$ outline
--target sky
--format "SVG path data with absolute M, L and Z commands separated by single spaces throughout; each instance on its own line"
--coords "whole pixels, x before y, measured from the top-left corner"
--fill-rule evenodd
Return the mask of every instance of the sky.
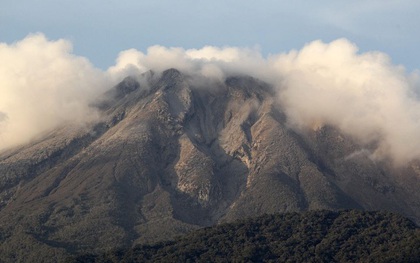
M 369 158 L 379 159 L 390 158 L 396 163 L 405 164 L 413 160 L 420 160 L 420 54 L 418 50 L 420 46 L 420 0 L 312 1 L 231 0 L 221 1 L 181 0 L 128 1 L 32 0 L 0 0 L 0 152 L 32 141 L 63 125 L 88 126 L 101 120 L 102 113 L 92 105 L 107 91 L 128 75 L 139 77 L 147 70 L 159 72 L 169 68 L 176 68 L 198 80 L 222 81 L 229 75 L 250 75 L 266 82 L 275 89 L 276 96 L 287 117 L 287 126 L 299 132 L 319 129 L 326 125 L 333 126 L 368 148 L 351 155 L 367 154 Z
M 416 0 L 328 0 L 310 1 L 298 0 L 294 1 L 272 0 L 234 0 L 214 1 L 192 0 L 145 0 L 141 1 L 127 0 L 44 0 L 40 1 L 26 0 L 0 0 L 0 42 L 11 44 L 24 38 L 31 33 L 41 32 L 49 39 L 55 40 L 63 38 L 71 41 L 75 54 L 86 57 L 97 67 L 104 69 L 114 65 L 119 52 L 132 48 L 144 51 L 150 46 L 159 45 L 168 47 L 199 48 L 208 45 L 223 47 L 227 46 L 257 48 L 265 55 L 303 48 L 305 44 L 318 39 L 327 42 L 343 37 L 355 43 L 362 52 L 376 50 L 389 54 L 394 64 L 403 64 L 409 71 L 420 68 L 420 52 L 418 48 L 420 44 L 420 1 Z

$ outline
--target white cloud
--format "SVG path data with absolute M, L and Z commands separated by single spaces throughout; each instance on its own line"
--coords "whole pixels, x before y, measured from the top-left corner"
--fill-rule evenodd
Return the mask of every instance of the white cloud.
M 21 41 L 10 45 L 4 43 L 0 43 L 0 55 L 1 59 L 0 68 L 0 122 L 1 126 L 0 135 L 0 149 L 27 142 L 34 137 L 65 122 L 82 123 L 95 118 L 95 112 L 87 105 L 108 85 L 103 73 L 96 69 L 84 58 L 71 55 L 72 45 L 66 40 L 49 41 L 41 34 L 35 34 L 27 37 Z
M 420 131 L 420 103 L 414 94 L 416 88 L 411 80 L 412 76 L 406 75 L 403 68 L 392 65 L 388 56 L 378 52 L 372 52 L 361 54 L 357 54 L 357 47 L 346 40 L 342 39 L 328 44 L 317 41 L 308 45 L 298 52 L 289 53 L 278 58 L 276 64 L 276 69 L 284 76 L 280 97 L 292 125 L 301 128 L 310 128 L 314 125 L 326 124 L 338 127 L 344 132 L 366 143 L 378 141 L 379 145 L 376 154 L 380 156 L 389 155 L 398 163 L 420 157 L 420 142 L 418 135 Z
M 150 69 L 158 72 L 170 68 L 175 68 L 195 76 L 223 80 L 226 76 L 234 74 L 246 74 L 262 79 L 275 87 L 278 93 L 278 98 L 287 114 L 289 126 L 297 130 L 313 129 L 325 125 L 335 126 L 350 136 L 364 143 L 377 143 L 376 158 L 391 157 L 398 163 L 420 158 L 420 129 L 419 72 L 415 71 L 409 74 L 400 66 L 394 66 L 386 54 L 378 52 L 360 53 L 356 45 L 345 39 L 341 39 L 328 43 L 317 41 L 311 42 L 300 50 L 293 50 L 287 53 L 273 54 L 265 59 L 258 50 L 230 47 L 221 48 L 209 46 L 199 49 L 168 48 L 160 46 L 152 46 L 145 53 L 133 49 L 121 52 L 114 66 L 103 72 L 95 68 L 84 58 L 71 54 L 71 44 L 65 40 L 49 41 L 42 35 L 32 35 L 17 43 L 10 45 L 0 44 L 0 56 L 2 60 L 0 67 L 0 121 L 1 130 L 0 138 L 3 142 L 1 148 L 26 142 L 35 136 L 65 122 L 86 122 L 95 117 L 95 113 L 88 104 L 106 89 L 127 75 L 137 75 Z
M 374 154 L 377 158 L 393 157 L 397 164 L 420 157 L 420 141 L 417 136 L 420 132 L 420 103 L 417 97 L 418 92 L 419 76 L 418 72 L 407 74 L 402 66 L 394 66 L 386 54 L 378 52 L 359 53 L 356 45 L 345 39 L 339 39 L 330 43 L 315 41 L 308 44 L 299 51 L 295 50 L 285 53 L 272 55 L 264 59 L 258 51 L 231 47 L 223 48 L 207 46 L 201 49 L 186 50 L 179 48 L 151 47 L 146 54 L 135 55 L 139 71 L 146 69 L 162 70 L 173 67 L 192 74 L 219 78 L 232 74 L 247 74 L 260 78 L 276 87 L 282 104 L 285 108 L 290 126 L 296 129 L 310 129 L 324 125 L 331 125 L 337 127 L 347 134 L 364 143 L 378 143 L 378 148 Z

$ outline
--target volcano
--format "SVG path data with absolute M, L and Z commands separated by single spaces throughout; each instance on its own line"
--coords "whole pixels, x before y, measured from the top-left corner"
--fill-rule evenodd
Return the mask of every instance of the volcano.
M 420 161 L 413 161 L 403 166 L 395 167 L 390 161 L 371 158 L 367 150 L 376 146 L 361 143 L 331 126 L 317 126 L 312 129 L 297 130 L 288 125 L 287 117 L 274 89 L 268 84 L 250 76 L 230 76 L 223 80 L 201 80 L 175 69 L 169 69 L 161 73 L 148 72 L 139 77 L 128 77 L 101 97 L 93 107 L 101 113 L 100 121 L 83 126 L 63 125 L 29 143 L 0 153 L 0 253 L 6 261 L 58 261 L 68 255 L 93 251 L 97 253 L 116 247 L 125 247 L 169 239 L 196 229 L 264 214 L 313 210 L 339 210 L 343 209 L 386 210 L 404 215 L 419 224 L 420 220 Z

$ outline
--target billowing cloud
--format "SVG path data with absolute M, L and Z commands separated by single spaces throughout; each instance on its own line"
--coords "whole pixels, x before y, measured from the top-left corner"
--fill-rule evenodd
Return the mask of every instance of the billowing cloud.
M 0 113 L 0 123 L 6 121 L 7 119 L 7 115 L 5 113 L 1 112 Z
M 140 71 L 147 69 L 163 70 L 172 67 L 197 75 L 221 78 L 231 74 L 247 74 L 261 79 L 273 85 L 278 90 L 278 97 L 285 109 L 290 126 L 296 130 L 317 129 L 325 125 L 333 126 L 363 143 L 369 144 L 374 143 L 379 146 L 372 154 L 372 158 L 392 157 L 397 164 L 420 157 L 420 125 L 419 76 L 418 72 L 406 73 L 404 67 L 394 65 L 386 54 L 378 52 L 359 53 L 357 46 L 345 39 L 339 39 L 330 43 L 315 41 L 308 44 L 300 50 L 293 50 L 287 53 L 271 55 L 265 59 L 257 50 L 250 49 L 206 47 L 199 49 L 184 50 L 180 48 L 169 48 L 154 46 L 148 49 L 147 53 L 136 51 L 129 51 L 137 58 L 131 66 L 135 65 Z M 120 57 L 125 57 L 128 53 L 122 53 Z M 126 58 L 117 61 L 131 61 Z M 128 65 L 120 65 L 121 70 Z
M 159 46 L 152 46 L 144 53 L 134 49 L 121 52 L 116 61 L 116 65 L 103 72 L 96 69 L 85 59 L 71 54 L 71 45 L 66 41 L 48 41 L 41 35 L 33 35 L 13 45 L 1 44 L 0 55 L 4 61 L 0 67 L 0 72 L 2 77 L 0 91 L 8 96 L 0 97 L 0 110 L 5 116 L 1 122 L 6 127 L 0 134 L 6 140 L 17 135 L 27 138 L 60 124 L 64 121 L 86 121 L 87 112 L 92 112 L 88 104 L 109 85 L 113 85 L 127 75 L 137 75 L 148 70 L 161 71 L 170 68 L 175 68 L 195 76 L 223 80 L 226 76 L 236 74 L 246 74 L 262 79 L 275 87 L 280 101 L 287 115 L 290 127 L 299 131 L 318 128 L 324 125 L 330 125 L 338 128 L 344 133 L 366 144 L 374 143 L 379 146 L 372 154 L 373 158 L 391 157 L 398 163 L 420 158 L 420 121 L 419 76 L 418 72 L 407 73 L 403 67 L 394 65 L 386 54 L 378 52 L 360 53 L 356 45 L 343 38 L 329 43 L 315 41 L 298 50 L 263 57 L 259 50 L 230 47 L 223 48 L 207 46 L 201 49 L 170 48 Z M 38 127 L 28 132 L 28 127 Z
M 277 57 L 275 64 L 276 70 L 284 76 L 280 97 L 290 121 L 294 127 L 313 128 L 326 124 L 338 127 L 344 132 L 365 143 L 377 142 L 379 147 L 374 154 L 380 157 L 391 155 L 397 163 L 420 157 L 420 103 L 415 94 L 416 84 L 412 76 L 407 75 L 402 67 L 392 65 L 389 57 L 383 53 L 375 52 L 357 54 L 357 47 L 346 40 L 342 39 L 328 44 L 317 41 L 308 45 L 298 52 L 293 52 Z
M 71 54 L 72 48 L 71 44 L 66 40 L 50 41 L 41 34 L 35 34 L 27 37 L 21 41 L 11 44 L 0 43 L 0 128 L 0 150 L 12 146 L 28 142 L 31 138 L 66 122 L 77 123 L 84 123 L 95 118 L 95 113 L 88 105 L 98 94 L 102 93 L 107 84 L 105 75 L 91 65 L 87 59 Z

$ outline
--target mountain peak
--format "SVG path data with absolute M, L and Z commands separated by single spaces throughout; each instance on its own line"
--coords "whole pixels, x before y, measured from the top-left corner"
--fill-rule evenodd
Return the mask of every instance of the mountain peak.
M 188 76 L 175 69 L 169 69 L 150 78 L 126 78 L 113 89 L 113 96 L 108 96 L 107 106 L 101 107 L 103 117 L 99 123 L 76 133 L 53 131 L 41 142 L 25 146 L 0 160 L 0 218 L 2 223 L 0 237 L 0 254 L 4 255 L 22 246 L 23 242 L 37 250 L 52 251 L 50 255 L 67 254 L 68 243 L 76 253 L 83 249 L 99 250 L 113 246 L 126 246 L 169 238 L 200 227 L 268 213 L 325 209 L 335 210 L 349 208 L 387 210 L 399 212 L 420 222 L 418 177 L 412 176 L 411 181 L 404 181 L 403 171 L 392 169 L 385 164 L 380 165 L 367 158 L 347 158 L 361 147 L 339 131 L 310 136 L 297 133 L 289 128 L 281 107 L 274 99 L 275 94 L 269 85 L 257 79 L 246 76 L 229 77 L 223 82 L 206 82 L 200 87 L 193 85 Z M 415 168 L 407 168 L 404 174 L 416 174 Z
M 120 99 L 124 97 L 128 94 L 140 88 L 140 83 L 133 77 L 129 76 L 125 78 L 115 87 L 115 97 L 116 99 Z
M 170 68 L 162 72 L 162 80 L 165 81 L 169 82 L 173 81 L 177 81 L 182 80 L 183 76 L 183 75 L 179 70 L 174 68 Z

